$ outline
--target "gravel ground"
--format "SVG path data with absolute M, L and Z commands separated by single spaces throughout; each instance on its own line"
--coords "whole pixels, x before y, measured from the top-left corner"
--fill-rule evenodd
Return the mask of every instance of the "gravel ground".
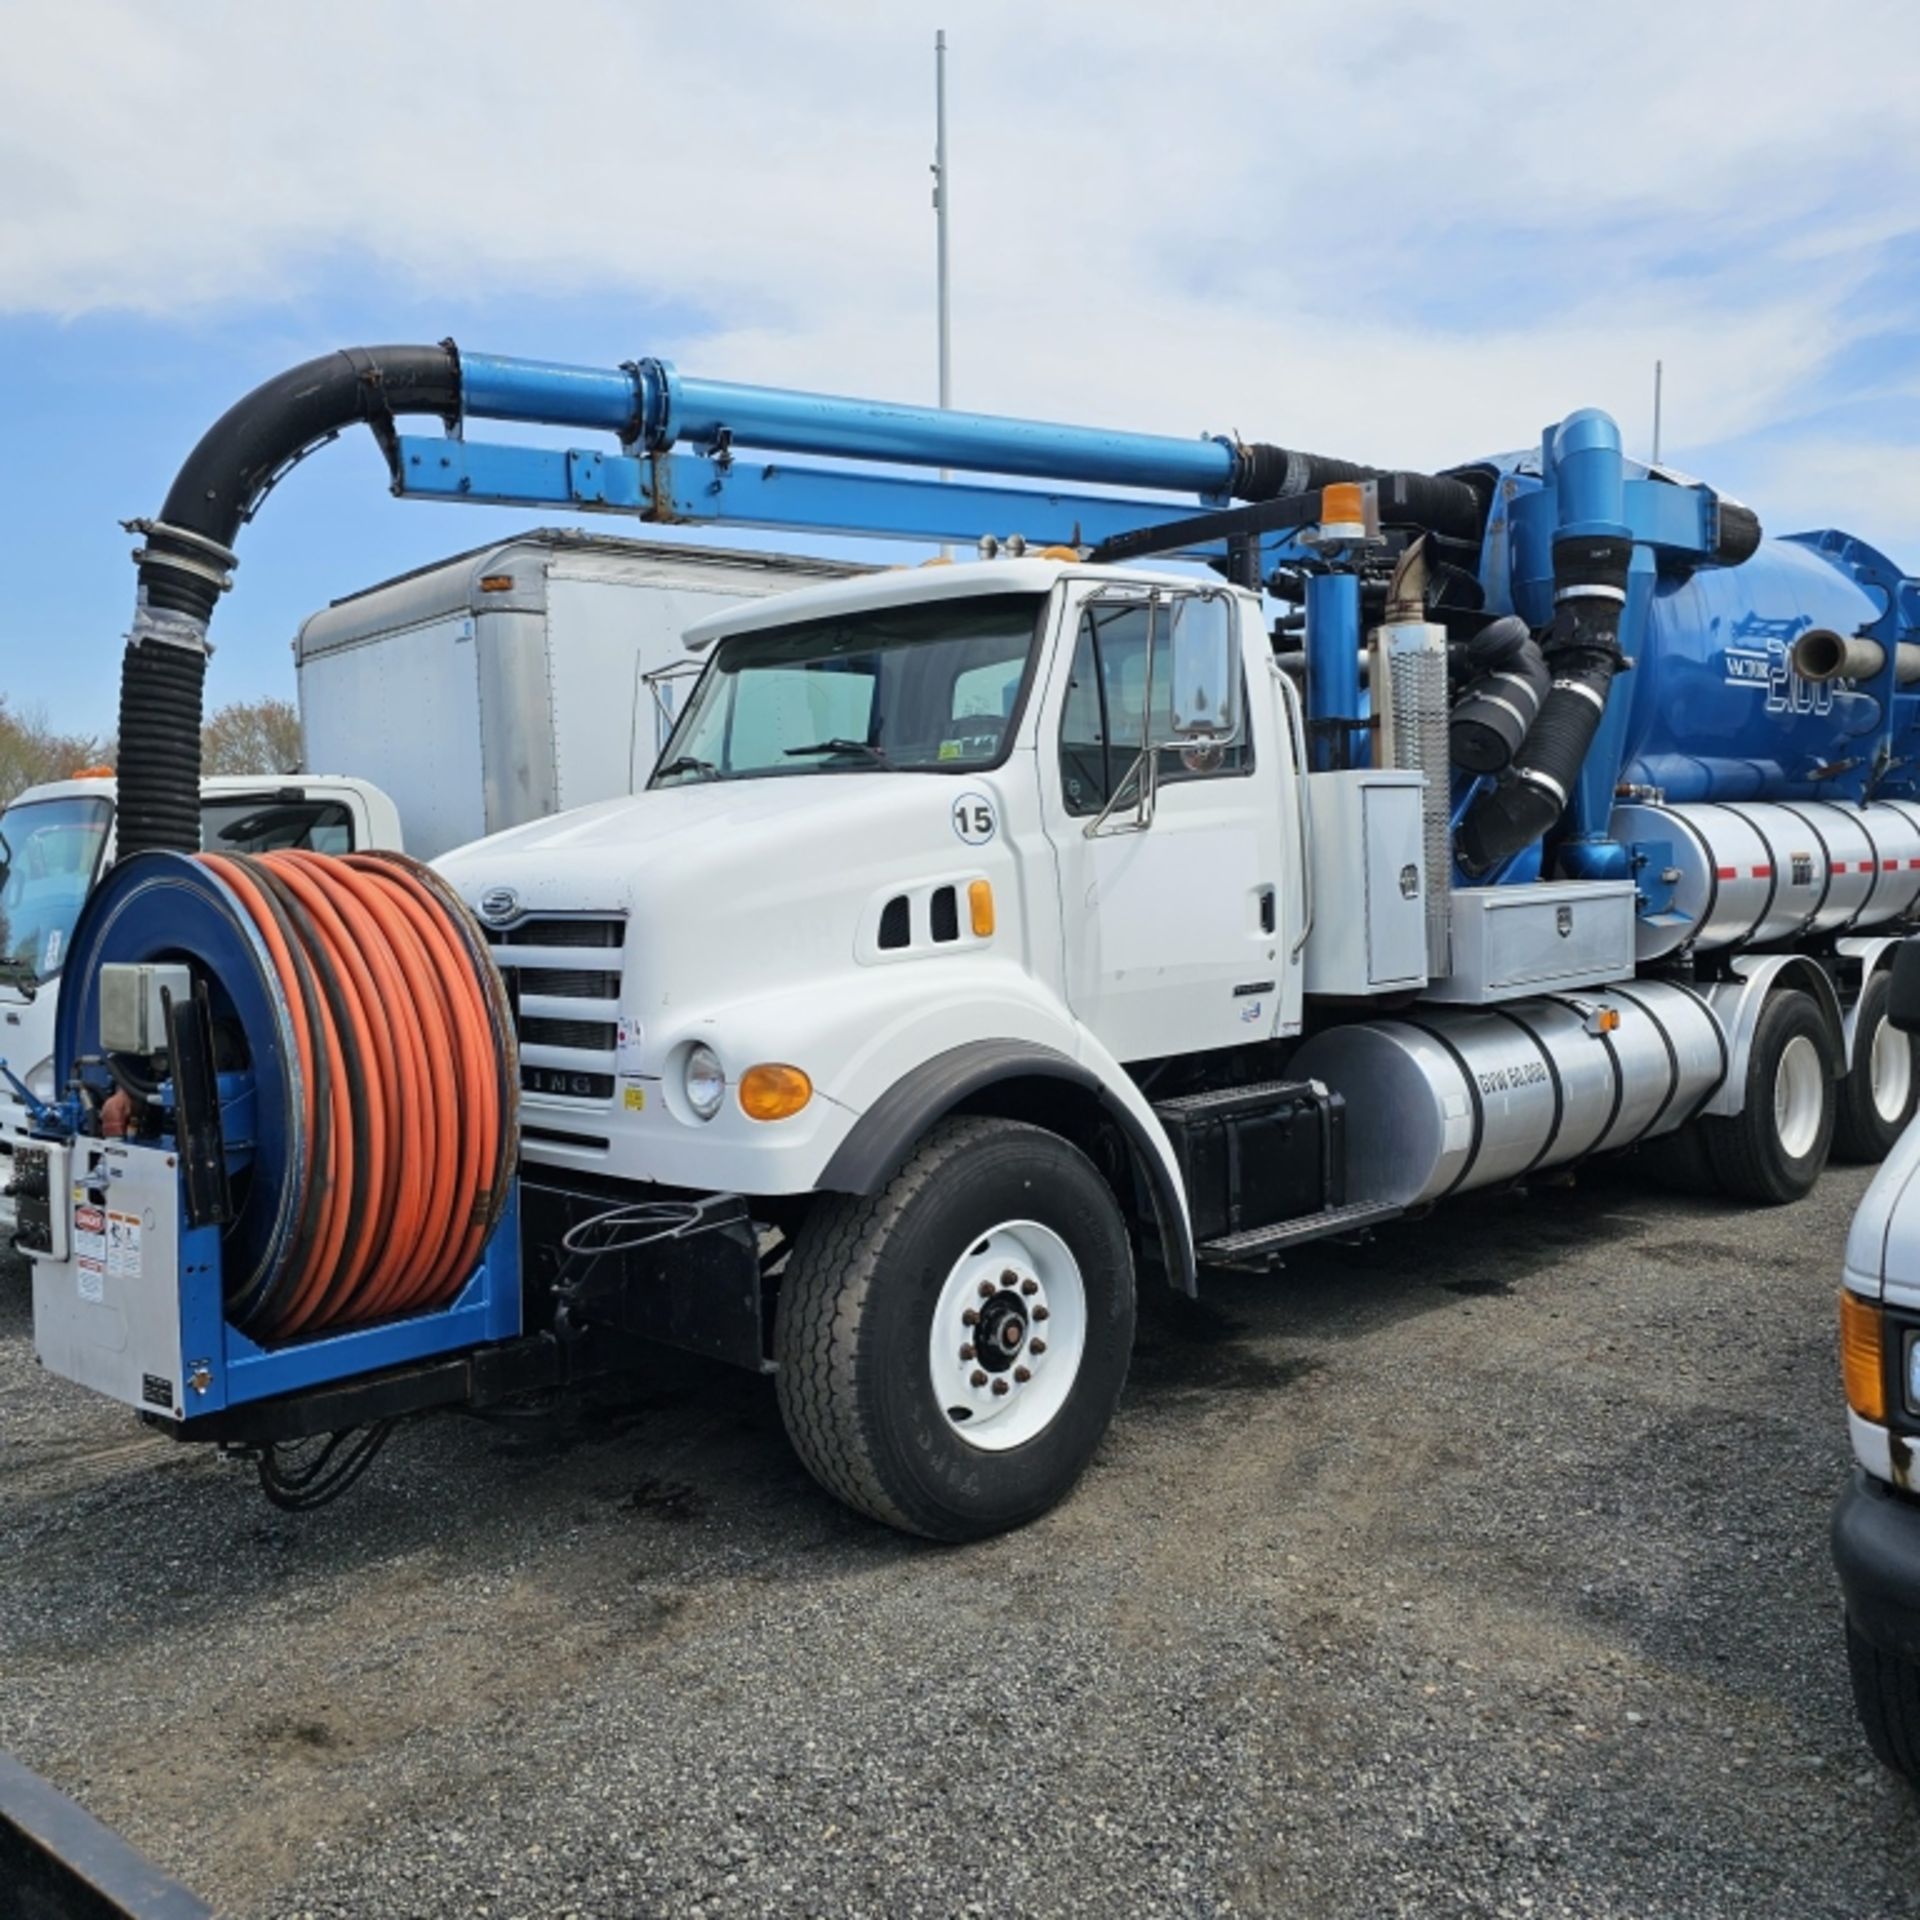
M 1869 1760 L 1852 1719 L 1824 1529 L 1846 1460 L 1832 1324 L 1839 1250 L 1865 1175 L 1845 1170 L 1784 1214 L 1648 1193 L 1624 1172 L 1531 1197 L 1471 1200 L 1359 1250 L 1319 1250 L 1271 1281 L 1221 1275 L 1198 1310 L 1149 1314 L 1121 1419 L 1069 1505 L 1019 1536 L 955 1551 L 901 1541 L 842 1512 L 815 1491 L 785 1449 L 767 1384 L 676 1363 L 628 1401 L 523 1432 L 447 1417 L 406 1430 L 344 1503 L 297 1520 L 266 1508 L 244 1466 L 170 1443 L 35 1370 L 21 1286 L 0 1286 L 0 1740 L 233 1916 L 1479 1914 L 1876 1916 L 1920 1912 L 1920 1821 L 1908 1794 Z

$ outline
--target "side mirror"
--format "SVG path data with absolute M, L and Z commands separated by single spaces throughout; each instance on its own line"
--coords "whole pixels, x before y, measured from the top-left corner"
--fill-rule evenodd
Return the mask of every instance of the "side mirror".
M 1891 970 L 1887 1017 L 1893 1027 L 1908 1035 L 1920 1034 L 1920 937 L 1906 939 L 1897 949 Z
M 1167 653 L 1170 719 L 1176 745 L 1203 739 L 1226 740 L 1238 732 L 1242 672 L 1236 644 L 1236 604 L 1228 594 L 1212 592 L 1179 596 L 1172 602 Z

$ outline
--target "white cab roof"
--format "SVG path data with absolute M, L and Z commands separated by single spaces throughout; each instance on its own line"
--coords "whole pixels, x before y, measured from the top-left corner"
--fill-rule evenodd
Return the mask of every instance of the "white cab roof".
M 1192 588 L 1193 577 L 1126 568 L 1089 567 L 1077 562 L 1036 559 L 998 559 L 897 568 L 774 596 L 724 610 L 689 626 L 682 640 L 689 652 L 699 652 L 734 634 L 865 611 L 889 605 L 991 594 L 1046 593 L 1064 576 Z

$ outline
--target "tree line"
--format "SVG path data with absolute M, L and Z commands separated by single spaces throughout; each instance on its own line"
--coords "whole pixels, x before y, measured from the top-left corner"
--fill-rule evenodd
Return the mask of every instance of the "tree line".
M 60 732 L 49 724 L 43 709 L 17 707 L 0 693 L 0 806 L 29 786 L 70 777 L 84 769 L 113 768 L 117 759 L 117 741 L 111 736 Z M 202 762 L 206 774 L 274 774 L 300 770 L 301 742 L 298 715 L 292 702 L 270 697 L 222 706 L 203 725 Z

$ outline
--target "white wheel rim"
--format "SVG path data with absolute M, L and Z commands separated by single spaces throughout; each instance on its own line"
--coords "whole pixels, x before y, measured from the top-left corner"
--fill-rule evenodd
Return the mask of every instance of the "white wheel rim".
M 1883 1121 L 1892 1124 L 1904 1120 L 1912 1084 L 1912 1051 L 1910 1039 L 1883 1016 L 1875 1028 L 1869 1059 L 1871 1095 L 1876 1112 Z
M 935 1305 L 928 1349 L 932 1390 L 952 1433 L 971 1447 L 990 1452 L 1010 1450 L 1038 1436 L 1053 1422 L 1071 1394 L 1084 1354 L 1087 1325 L 1086 1289 L 1076 1260 L 1058 1234 L 1035 1221 L 1009 1221 L 975 1240 L 952 1268 Z
M 1776 1136 L 1788 1158 L 1802 1158 L 1814 1147 L 1823 1117 L 1826 1087 L 1819 1050 L 1805 1034 L 1794 1036 L 1783 1050 L 1776 1071 L 1773 1102 Z

